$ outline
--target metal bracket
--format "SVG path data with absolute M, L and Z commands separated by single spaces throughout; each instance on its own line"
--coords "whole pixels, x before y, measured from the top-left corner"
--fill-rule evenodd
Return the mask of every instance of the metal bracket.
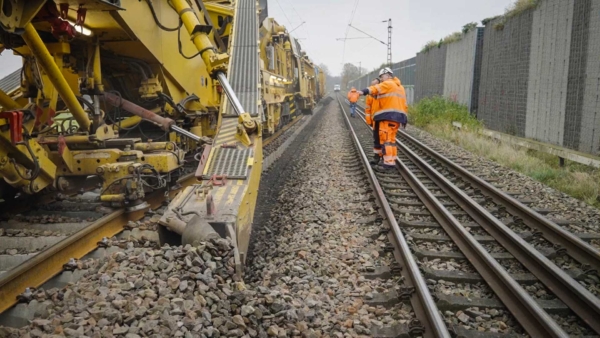
M 80 5 L 77 11 L 76 27 L 77 26 L 83 26 L 85 22 L 87 11 L 87 9 L 82 6 L 84 5 Z
M 23 142 L 23 136 L 22 132 L 23 122 L 23 111 L 11 111 L 9 112 L 4 112 L 0 113 L 0 118 L 8 119 L 8 122 L 10 130 L 10 137 L 12 145 Z
M 421 337 L 423 336 L 425 332 L 425 328 L 422 324 L 418 319 L 415 319 L 411 320 L 408 326 L 409 326 L 409 336 L 414 337 Z
M 397 264 L 395 264 L 390 267 L 390 272 L 393 274 L 400 274 L 402 271 L 403 270 L 401 266 Z
M 521 226 L 525 225 L 522 219 L 520 218 L 515 217 L 514 219 L 513 217 L 513 220 L 511 224 L 517 226 Z
M 206 197 L 206 205 L 207 211 L 206 209 L 207 215 L 210 219 L 211 218 L 216 214 L 216 207 L 213 199 L 212 194 L 209 193 Z
M 222 186 L 226 185 L 227 181 L 227 176 L 225 175 L 214 175 L 210 178 L 209 182 L 213 185 L 211 186 Z
M 212 148 L 212 146 L 210 145 L 205 145 L 202 154 L 200 158 L 198 167 L 196 171 L 195 176 L 197 178 L 201 178 L 208 160 L 209 155 Z
M 194 34 L 201 33 L 208 34 L 212 31 L 213 27 L 210 25 L 196 25 L 190 35 L 193 36 Z
M 411 298 L 415 291 L 415 288 L 413 287 L 402 286 L 399 290 L 399 298 L 405 300 L 407 300 Z
M 63 265 L 63 269 L 67 271 L 74 271 L 76 268 L 77 270 L 77 263 L 75 259 L 73 258 L 71 258 L 68 262 Z

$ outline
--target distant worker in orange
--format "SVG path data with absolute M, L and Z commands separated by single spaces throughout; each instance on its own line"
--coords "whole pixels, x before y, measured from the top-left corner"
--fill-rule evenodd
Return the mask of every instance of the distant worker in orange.
M 356 104 L 358 100 L 360 95 L 357 91 L 356 88 L 352 87 L 350 91 L 348 93 L 347 97 L 350 103 L 351 113 L 351 117 L 355 117 Z
M 374 158 L 371 164 L 378 164 L 380 161 L 379 151 L 383 154 L 383 165 L 373 168 L 380 172 L 384 172 L 395 169 L 395 159 L 397 156 L 397 150 L 395 142 L 396 135 L 400 125 L 405 126 L 408 120 L 407 115 L 408 110 L 405 91 L 399 79 L 393 75 L 392 69 L 385 67 L 379 73 L 379 77 L 380 83 L 357 92 L 361 95 L 377 95 L 378 110 L 372 114 L 374 123 L 373 136 L 374 134 Z

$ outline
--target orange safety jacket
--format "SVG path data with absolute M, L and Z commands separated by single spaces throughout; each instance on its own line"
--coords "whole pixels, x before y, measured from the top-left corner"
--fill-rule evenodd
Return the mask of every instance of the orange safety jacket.
M 360 94 L 355 90 L 353 90 L 347 93 L 349 94 L 347 95 L 348 99 L 351 103 L 356 103 L 358 101 Z
M 366 121 L 368 125 L 372 125 L 373 123 L 373 114 L 375 114 L 379 109 L 379 104 L 376 96 L 371 95 L 367 95 L 366 97 L 365 104 L 366 102 L 365 109 L 365 115 Z
M 389 121 L 393 121 L 404 124 L 407 123 L 408 118 L 407 117 L 408 109 L 405 91 L 399 79 L 397 77 L 381 82 L 381 83 L 363 90 L 364 94 L 377 95 L 378 109 L 376 112 L 372 113 L 374 122 L 384 120 Z

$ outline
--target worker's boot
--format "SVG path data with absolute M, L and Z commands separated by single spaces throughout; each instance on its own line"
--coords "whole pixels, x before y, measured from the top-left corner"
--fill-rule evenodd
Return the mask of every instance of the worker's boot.
M 390 174 L 396 172 L 396 168 L 395 167 L 380 165 L 373 167 L 373 170 L 380 173 Z
M 381 160 L 381 156 L 379 154 L 375 154 L 374 153 L 373 158 L 369 163 L 372 165 L 375 165 L 379 164 Z

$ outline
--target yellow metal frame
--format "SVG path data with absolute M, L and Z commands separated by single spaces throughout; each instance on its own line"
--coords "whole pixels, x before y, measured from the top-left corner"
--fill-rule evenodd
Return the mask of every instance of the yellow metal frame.
M 23 38 L 38 62 L 49 78 L 51 82 L 78 123 L 81 129 L 85 131 L 89 131 L 91 123 L 86 113 L 78 101 L 51 54 L 48 49 L 31 23 L 28 23 L 24 28 Z

